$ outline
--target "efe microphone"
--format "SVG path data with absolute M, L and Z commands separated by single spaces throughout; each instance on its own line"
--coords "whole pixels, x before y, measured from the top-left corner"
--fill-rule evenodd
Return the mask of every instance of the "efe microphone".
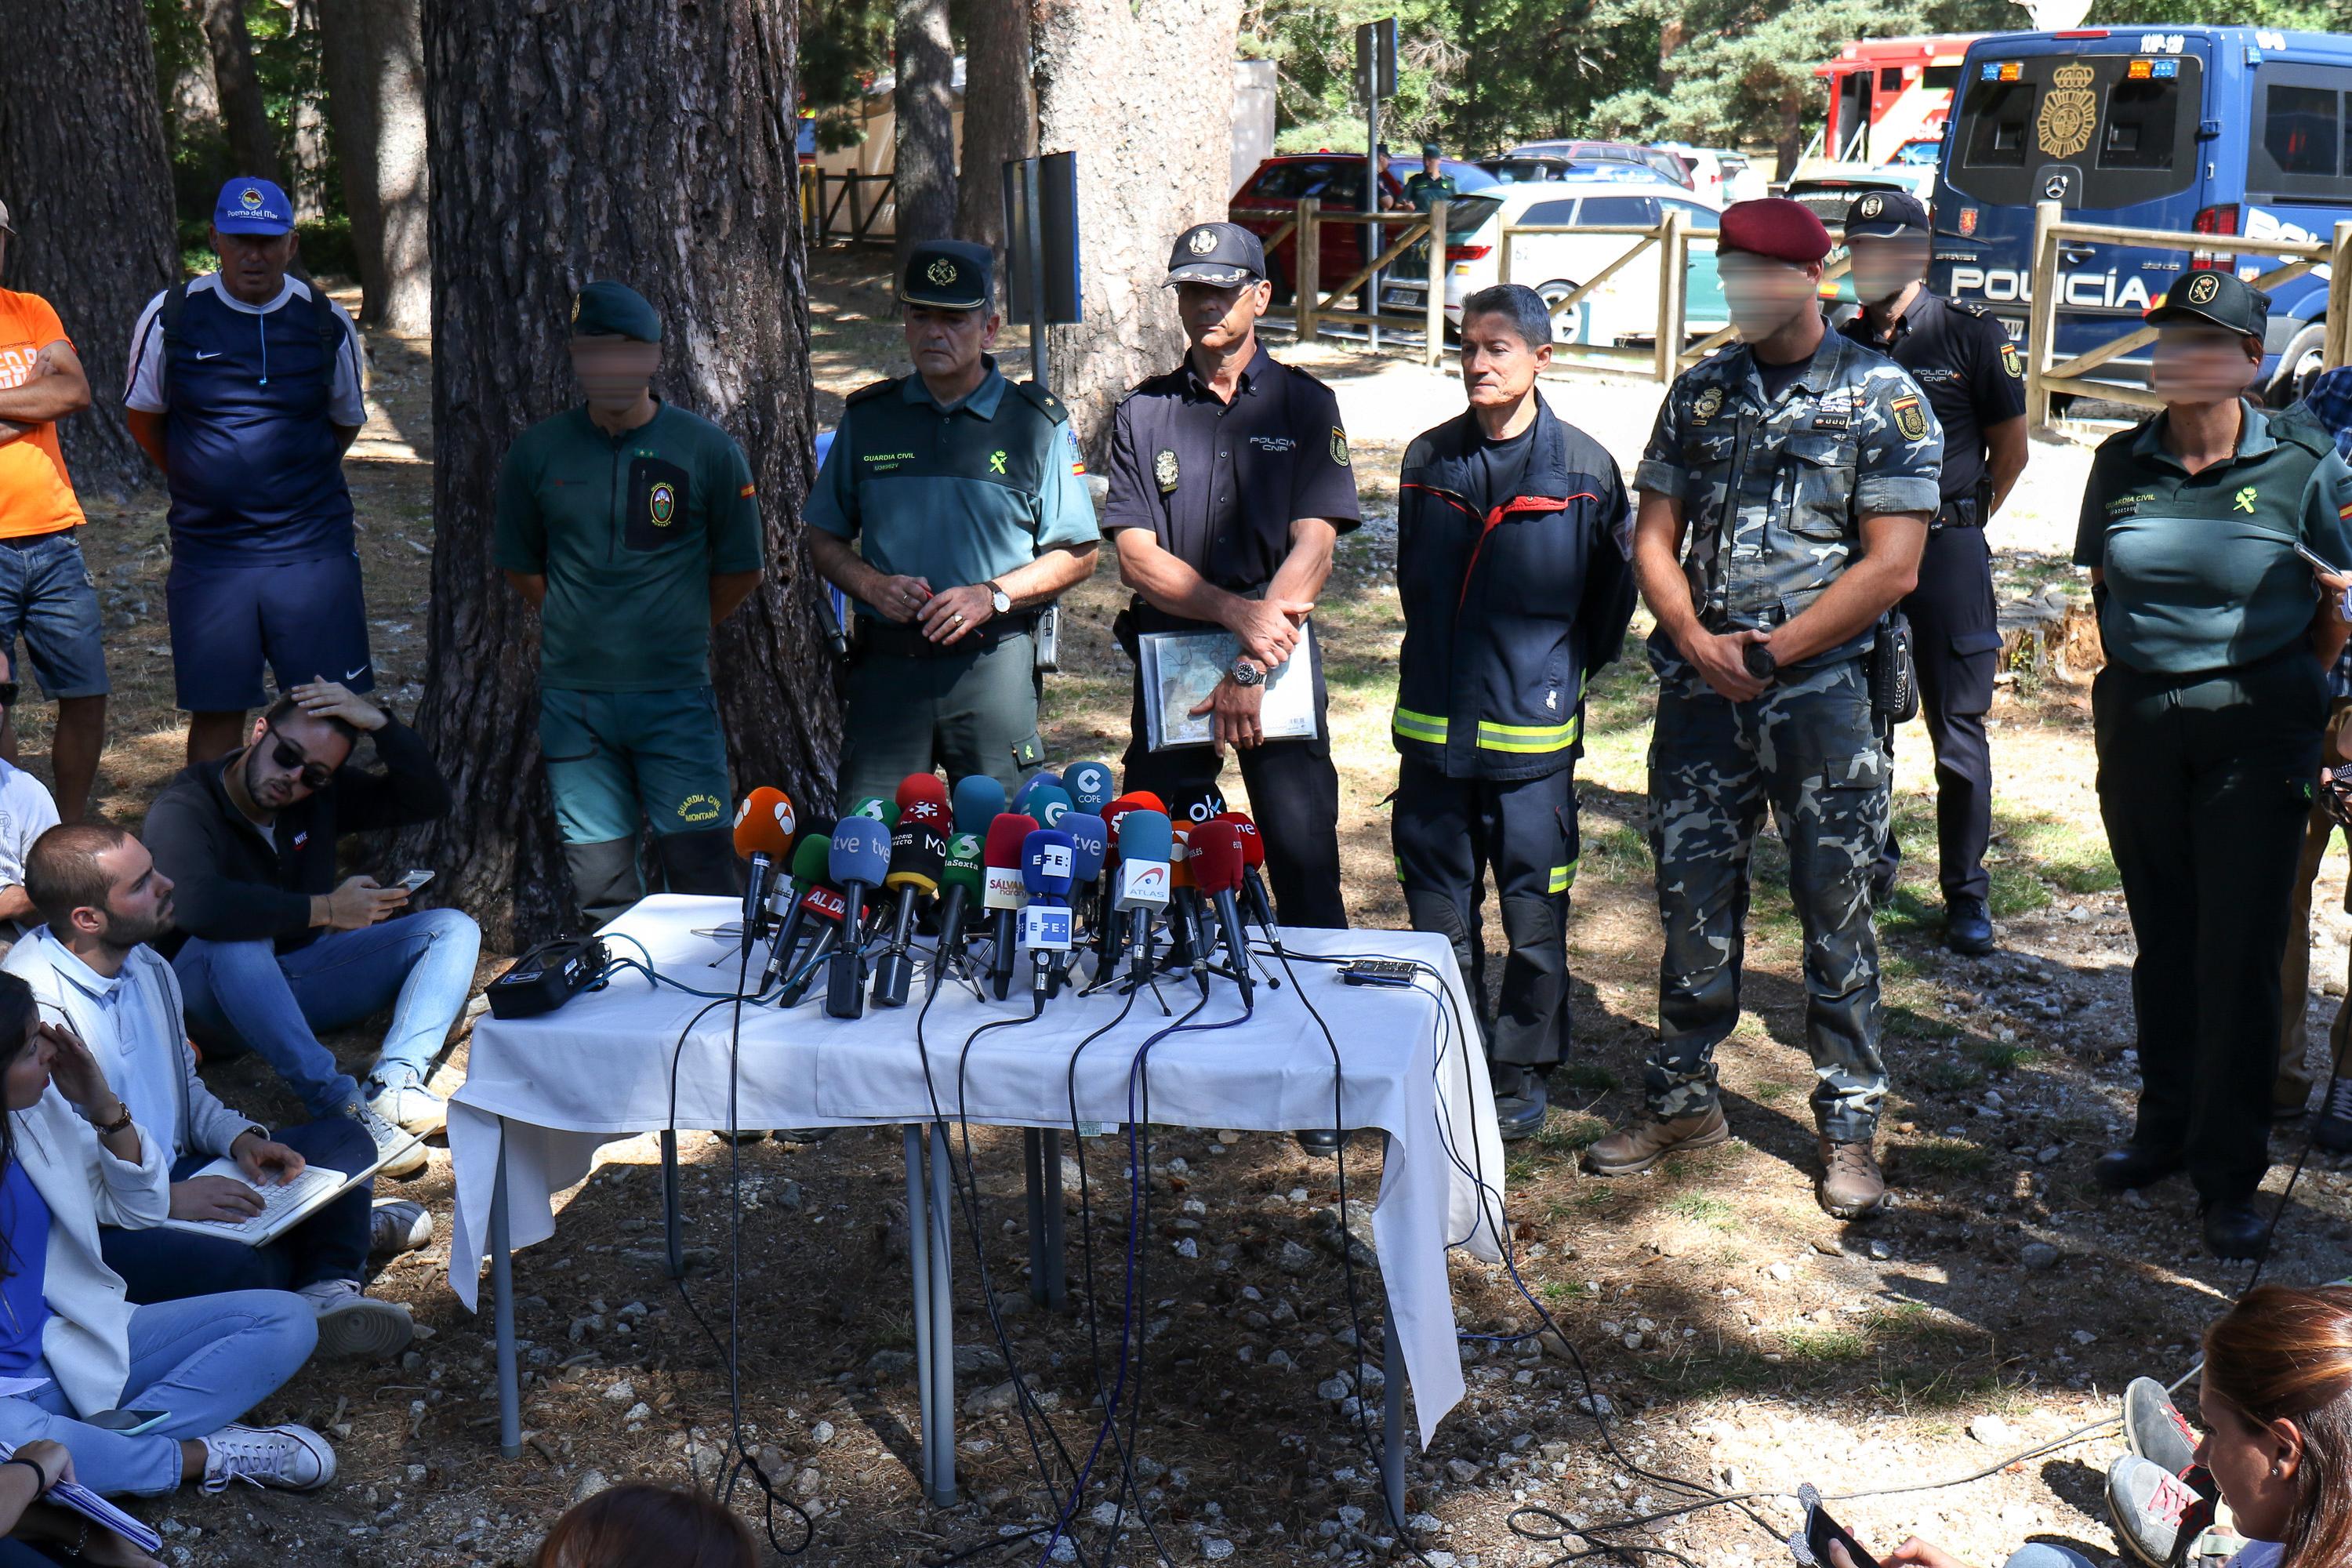
M 838 1019 L 862 1016 L 866 1005 L 863 945 L 863 901 L 866 892 L 880 884 L 887 873 L 890 858 L 889 837 L 879 823 L 869 818 L 852 816 L 837 824 L 828 858 L 831 879 L 840 886 L 845 903 L 841 943 L 830 958 L 826 1013 Z
M 1034 819 L 1023 814 L 1003 813 L 990 826 L 984 845 L 984 902 L 992 916 L 992 946 L 990 973 L 992 990 L 999 1001 L 1008 996 L 1013 966 L 1014 916 L 1028 900 L 1022 871 L 1023 850 L 1028 835 L 1039 827 Z
M 1040 828 L 1026 835 L 1022 850 L 1023 880 L 1030 900 L 1023 911 L 1023 945 L 1032 951 L 1034 991 L 1049 997 L 1059 993 L 1066 959 L 1072 947 L 1072 914 L 1066 900 L 1073 884 L 1076 847 L 1071 834 L 1055 828 Z

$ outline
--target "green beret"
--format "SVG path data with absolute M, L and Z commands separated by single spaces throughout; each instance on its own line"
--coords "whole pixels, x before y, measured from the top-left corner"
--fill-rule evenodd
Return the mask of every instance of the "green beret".
M 575 297 L 572 326 L 574 335 L 617 336 L 649 343 L 660 343 L 662 337 L 661 321 L 645 298 L 625 284 L 612 280 L 595 280 L 583 287 Z

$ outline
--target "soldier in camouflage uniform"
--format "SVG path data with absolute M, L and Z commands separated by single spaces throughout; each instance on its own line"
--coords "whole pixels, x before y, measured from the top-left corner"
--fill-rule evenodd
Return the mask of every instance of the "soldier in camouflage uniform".
M 1736 1027 L 1752 843 L 1768 806 L 1789 850 L 1790 895 L 1803 929 L 1808 1043 L 1819 1079 L 1811 1100 L 1822 1137 L 1823 1207 L 1842 1218 L 1874 1210 L 1885 1194 L 1871 1146 L 1886 1077 L 1877 1048 L 1880 993 L 1867 882 L 1888 827 L 1889 763 L 1870 700 L 1865 660 L 1881 617 L 1911 588 L 1937 495 L 1941 432 L 1916 384 L 1887 357 L 1827 331 L 1814 300 L 1829 236 L 1803 206 L 1780 200 L 1737 204 L 1724 213 L 1718 246 L 1727 302 L 1744 342 L 1684 374 L 1669 392 L 1639 469 L 1634 570 L 1658 622 L 1649 653 L 1661 685 L 1650 763 L 1651 837 L 1663 930 L 1659 1044 L 1645 1071 L 1646 1115 L 1591 1150 L 1590 1165 L 1604 1175 L 1644 1171 L 1669 1152 L 1726 1142 L 1712 1051 Z

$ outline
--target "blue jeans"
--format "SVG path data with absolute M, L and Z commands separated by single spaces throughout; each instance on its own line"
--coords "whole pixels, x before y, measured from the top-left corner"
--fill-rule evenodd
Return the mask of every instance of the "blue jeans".
M 103 1259 L 126 1283 L 128 1300 L 140 1304 L 249 1289 L 293 1290 L 322 1279 L 362 1280 L 371 1242 L 372 1182 L 362 1182 L 266 1246 L 255 1247 L 229 1238 L 200 1235 L 163 1226 L 136 1229 L 100 1227 Z M 373 1163 L 376 1146 L 364 1128 L 348 1117 L 333 1116 L 271 1134 L 277 1141 L 294 1149 L 310 1164 L 348 1173 Z M 212 1162 L 212 1155 L 190 1154 L 174 1163 L 172 1180 L 184 1181 Z
M 2021 1547 L 2006 1560 L 2004 1568 L 2095 1568 L 2091 1561 L 2071 1548 L 2037 1542 Z
M 110 690 L 102 646 L 100 604 L 78 541 L 79 528 L 28 538 L 0 541 L 0 650 L 14 658 L 20 633 L 42 690 L 52 700 L 104 695 Z
M 222 942 L 192 937 L 174 958 L 191 1033 L 214 1051 L 256 1050 L 279 1073 L 314 1118 L 333 1114 L 359 1096 L 357 1084 L 338 1064 L 315 1032 L 348 1026 L 391 1005 L 394 1015 L 375 1066 L 406 1068 L 423 1078 L 465 1006 L 473 982 L 481 935 L 474 921 L 457 910 L 436 909 L 395 918 L 362 930 L 328 932 L 306 946 L 279 956 L 268 940 Z
M 135 1436 L 94 1427 L 78 1419 L 55 1381 L 23 1397 L 0 1399 L 0 1438 L 13 1447 L 39 1438 L 58 1441 L 72 1454 L 77 1479 L 100 1494 L 163 1494 L 181 1485 L 180 1440 L 205 1436 L 239 1418 L 288 1381 L 306 1363 L 317 1341 L 316 1311 L 310 1302 L 288 1292 L 248 1290 L 136 1308 L 128 1326 L 130 1369 L 119 1407 L 169 1413 L 160 1426 Z M 24 1375 L 54 1376 L 45 1361 L 37 1361 Z

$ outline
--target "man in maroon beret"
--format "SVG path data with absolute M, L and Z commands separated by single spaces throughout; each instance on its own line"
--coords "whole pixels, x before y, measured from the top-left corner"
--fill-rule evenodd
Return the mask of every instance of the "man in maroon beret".
M 1807 1039 L 1818 1079 L 1811 1100 L 1821 1136 L 1820 1202 L 1841 1219 L 1874 1212 L 1885 1196 L 1872 1142 L 1887 1078 L 1877 1048 L 1881 1009 L 1868 879 L 1888 830 L 1890 763 L 1869 678 L 1887 613 L 1913 586 L 1929 518 L 1937 508 L 1941 432 L 1916 384 L 1887 357 L 1827 331 L 1816 301 L 1830 237 L 1803 205 L 1780 199 L 1737 203 L 1722 215 L 1717 259 L 1729 314 L 1743 341 L 1685 373 L 1669 390 L 1637 474 L 1634 573 L 1657 620 L 1649 653 L 1661 682 L 1650 767 L 1650 828 L 1663 931 L 1658 1045 L 1646 1068 L 1643 1117 L 1591 1148 L 1591 1167 L 1611 1176 L 1645 1171 L 1675 1151 L 1715 1147 L 1731 1135 L 1718 1099 L 1713 1050 L 1737 1026 L 1750 847 L 1769 807 L 1788 847 L 1790 891 L 1803 930 Z

